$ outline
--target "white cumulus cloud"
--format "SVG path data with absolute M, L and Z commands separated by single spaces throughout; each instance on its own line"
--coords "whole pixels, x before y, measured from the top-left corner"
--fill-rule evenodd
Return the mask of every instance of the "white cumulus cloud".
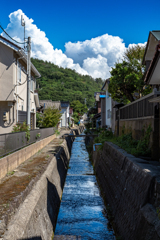
M 33 19 L 29 19 L 20 9 L 9 15 L 10 21 L 10 22 L 5 30 L 11 36 L 18 41 L 23 42 L 24 35 L 23 34 L 23 28 L 21 25 L 21 16 L 22 14 L 25 21 L 26 29 L 26 36 L 30 36 L 31 37 L 32 47 L 31 45 L 32 53 L 32 57 L 41 59 L 45 61 L 49 61 L 52 62 L 57 65 L 65 68 L 69 68 L 74 69 L 81 74 L 88 74 L 85 70 L 81 68 L 79 64 L 74 64 L 73 60 L 72 59 L 67 57 L 62 51 L 63 50 L 54 49 L 53 45 L 49 42 L 49 40 L 46 36 L 45 32 L 40 30 L 34 23 L 33 25 Z M 5 33 L 1 34 L 5 37 L 6 37 Z
M 120 37 L 117 37 L 106 34 L 103 35 L 95 38 L 93 38 L 90 40 L 86 40 L 82 42 L 78 41 L 77 43 L 73 43 L 69 42 L 65 44 L 66 51 L 65 52 L 66 55 L 74 60 L 75 63 L 79 63 L 82 67 L 84 59 L 91 58 L 98 58 L 99 55 L 107 59 L 108 65 L 109 66 L 113 66 L 115 62 L 123 57 L 123 54 L 125 50 L 125 45 Z
M 79 73 L 83 75 L 90 75 L 95 78 L 100 78 L 105 79 L 109 77 L 111 68 L 114 66 L 115 62 L 122 59 L 125 49 L 126 49 L 125 44 L 121 38 L 117 36 L 112 36 L 107 34 L 81 42 L 79 41 L 75 43 L 69 42 L 65 43 L 65 53 L 62 52 L 62 50 L 56 48 L 51 44 L 46 36 L 45 32 L 39 29 L 34 23 L 32 18 L 29 19 L 23 12 L 23 11 L 19 9 L 9 15 L 10 22 L 5 30 L 6 30 L 8 34 L 18 41 L 23 42 L 23 28 L 21 25 L 21 16 L 22 14 L 25 21 L 26 27 L 26 37 L 30 36 L 32 41 L 32 57 L 41 59 L 45 61 L 49 61 L 55 64 L 64 68 L 70 68 L 75 70 Z M 5 33 L 1 34 L 6 37 Z M 134 45 L 133 43 L 128 46 Z
M 103 58 L 100 54 L 95 58 L 90 58 L 84 59 L 83 64 L 83 68 L 87 71 L 89 75 L 93 75 L 96 78 L 100 78 L 105 79 L 110 77 L 110 72 L 111 68 L 108 65 L 107 59 L 104 56 Z

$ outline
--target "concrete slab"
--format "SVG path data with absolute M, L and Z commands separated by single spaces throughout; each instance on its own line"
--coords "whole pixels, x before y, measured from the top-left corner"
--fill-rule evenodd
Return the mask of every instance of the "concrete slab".
M 82 238 L 80 236 L 76 236 L 66 235 L 55 235 L 54 240 L 79 240 Z

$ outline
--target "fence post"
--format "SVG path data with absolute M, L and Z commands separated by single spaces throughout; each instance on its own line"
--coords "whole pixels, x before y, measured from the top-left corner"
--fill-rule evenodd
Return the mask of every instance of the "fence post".
M 5 154 L 6 152 L 6 134 L 5 136 Z
M 120 113 L 120 109 L 118 109 L 118 113 L 117 124 L 117 136 L 119 136 L 119 125 Z
M 155 160 L 159 161 L 160 152 L 159 147 L 159 108 L 158 103 L 152 103 L 153 105 L 153 129 L 154 127 L 152 134 L 152 158 Z M 156 98 L 158 96 L 155 90 L 154 92 L 154 98 Z M 158 110 L 158 115 L 157 113 Z

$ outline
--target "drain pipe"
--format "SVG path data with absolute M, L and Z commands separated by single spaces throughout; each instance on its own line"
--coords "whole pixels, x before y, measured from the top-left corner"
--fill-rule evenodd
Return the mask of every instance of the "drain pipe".
M 17 66 L 16 71 L 17 69 L 16 83 L 16 103 L 17 101 L 16 107 L 17 111 L 16 112 L 16 123 L 18 123 L 18 88 L 19 84 L 18 77 L 19 66 L 18 66 L 20 58 L 21 59 L 25 57 L 23 56 L 18 58 L 17 58 L 16 62 L 17 60 Z
M 94 144 L 93 145 L 93 151 L 97 150 L 95 148 L 96 145 L 102 145 L 102 143 L 96 143 Z

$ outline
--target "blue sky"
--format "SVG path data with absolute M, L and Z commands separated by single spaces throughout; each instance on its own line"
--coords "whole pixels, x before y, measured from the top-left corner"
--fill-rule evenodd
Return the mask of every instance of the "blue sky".
M 106 64 L 105 59 L 100 58 L 101 55 L 104 58 L 103 54 L 97 52 L 96 56 L 90 53 L 94 51 L 94 43 L 89 45 L 89 57 L 85 54 L 85 58 L 81 58 L 79 62 L 77 56 L 87 52 L 87 46 L 86 40 L 95 39 L 106 34 L 113 37 L 118 36 L 127 48 L 129 44 L 134 44 L 143 43 L 147 41 L 148 35 L 150 30 L 156 30 L 160 29 L 159 18 L 159 1 L 143 1 L 145 0 L 130 2 L 125 0 L 123 1 L 110 1 L 100 0 L 86 1 L 82 0 L 80 1 L 70 0 L 66 1 L 62 0 L 56 1 L 21 1 L 1 1 L 1 7 L 0 22 L 5 29 L 8 30 L 13 37 L 18 37 L 18 35 L 14 36 L 16 28 L 12 31 L 6 28 L 10 21 L 8 15 L 20 9 L 21 9 L 26 16 L 34 20 L 33 24 L 35 24 L 41 31 L 45 32 L 46 36 L 55 49 L 58 49 L 65 53 L 67 57 L 72 59 L 74 64 L 79 63 L 82 68 L 86 70 L 90 75 L 91 69 L 91 63 L 96 63 L 93 61 L 95 58 L 98 67 L 100 61 Z M 76 57 L 76 53 L 78 45 L 73 45 L 79 41 L 83 43 L 81 47 L 82 52 L 78 52 Z M 110 61 L 107 54 L 107 56 L 105 55 L 109 67 L 113 66 L 114 58 Z M 72 42 L 71 46 L 66 49 L 65 43 Z M 99 44 L 105 40 L 103 39 L 99 39 Z M 92 75 L 97 77 L 96 73 Z M 74 49 L 74 55 L 72 50 L 72 49 Z M 104 78 L 108 76 L 105 74 Z M 89 62 L 88 58 L 92 61 Z

